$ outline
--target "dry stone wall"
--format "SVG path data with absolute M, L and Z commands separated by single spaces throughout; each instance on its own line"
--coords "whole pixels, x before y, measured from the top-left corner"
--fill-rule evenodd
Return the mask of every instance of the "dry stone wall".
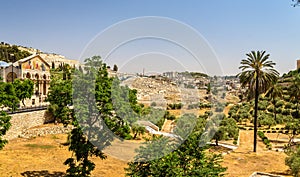
M 11 117 L 12 117 L 10 121 L 12 125 L 4 137 L 4 138 L 9 140 L 12 139 L 19 137 L 22 137 L 22 133 L 29 129 L 33 127 L 39 126 L 44 124 L 47 123 L 54 121 L 53 117 L 45 110 L 41 110 L 41 111 L 28 112 L 24 113 L 12 114 Z

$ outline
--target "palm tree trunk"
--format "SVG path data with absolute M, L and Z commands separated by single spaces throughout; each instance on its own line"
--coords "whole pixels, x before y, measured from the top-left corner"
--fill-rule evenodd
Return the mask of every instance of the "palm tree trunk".
M 254 116 L 254 143 L 253 152 L 256 152 L 257 140 L 257 120 L 258 104 L 259 91 L 258 87 L 259 85 L 258 82 L 258 76 L 256 76 L 256 80 L 255 95 L 255 101 Z

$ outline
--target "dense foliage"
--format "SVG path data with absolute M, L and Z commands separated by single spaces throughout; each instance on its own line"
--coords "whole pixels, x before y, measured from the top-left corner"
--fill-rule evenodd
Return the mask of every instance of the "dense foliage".
M 62 122 L 65 126 L 69 123 L 69 118 L 71 111 L 69 107 L 68 107 L 72 102 L 72 87 L 71 74 L 72 70 L 69 65 L 65 65 L 63 66 L 51 71 L 51 78 L 49 91 L 47 97 L 47 101 L 49 101 L 51 105 L 47 108 L 53 115 L 56 121 Z
M 205 177 L 220 176 L 224 176 L 223 172 L 227 169 L 220 166 L 221 156 L 222 155 L 210 154 L 205 151 L 208 147 L 206 146 L 199 146 L 199 142 L 202 141 L 201 136 L 205 124 L 205 120 L 201 118 L 197 119 L 192 115 L 184 115 L 179 120 L 183 121 L 178 122 L 174 132 L 181 137 L 187 136 L 185 141 L 171 139 L 166 137 L 155 137 L 150 141 L 146 142 L 145 147 L 141 147 L 138 151 L 138 155 L 135 157 L 135 161 L 128 163 L 129 167 L 125 170 L 127 171 L 126 175 L 134 177 L 163 176 L 176 176 L 180 177 L 187 176 L 192 176 L 196 177 L 201 176 Z M 185 134 L 187 128 L 192 128 L 196 123 L 196 126 L 190 135 Z M 173 152 L 172 149 L 176 149 Z
M 18 79 L 17 79 L 13 82 L 13 86 L 14 86 L 17 98 L 22 102 L 23 106 L 26 106 L 24 102 L 25 99 L 30 98 L 32 97 L 34 88 L 34 83 L 33 81 L 29 79 L 24 79 L 26 80 L 22 81 Z
M 10 62 L 14 62 L 27 57 L 31 55 L 29 52 L 25 51 L 20 51 L 16 45 L 11 45 L 13 46 L 8 45 L 0 44 L 0 59 L 1 61 Z M 14 57 L 13 59 L 11 56 L 12 54 Z
M 300 148 L 299 146 L 293 149 L 288 149 L 286 152 L 288 156 L 285 160 L 285 164 L 290 167 L 291 171 L 293 175 L 293 176 L 298 177 L 300 176 Z
M 105 160 L 106 157 L 102 150 L 110 144 L 116 136 L 125 139 L 131 139 L 130 131 L 134 132 L 135 136 L 144 132 L 144 129 L 137 127 L 130 128 L 130 124 L 136 122 L 140 114 L 143 114 L 143 107 L 136 102 L 136 90 L 132 90 L 125 86 L 120 86 L 120 81 L 116 78 L 112 78 L 108 76 L 107 67 L 102 61 L 100 57 L 96 56 L 85 60 L 84 68 L 74 70 L 67 65 L 62 66 L 52 71 L 52 79 L 50 85 L 50 90 L 48 96 L 48 100 L 50 103 L 49 110 L 55 117 L 63 122 L 67 126 L 68 122 L 74 126 L 69 137 L 69 150 L 73 152 L 75 156 L 67 159 L 64 164 L 70 166 L 67 170 L 67 176 L 90 176 L 92 171 L 96 167 L 89 157 L 95 156 Z

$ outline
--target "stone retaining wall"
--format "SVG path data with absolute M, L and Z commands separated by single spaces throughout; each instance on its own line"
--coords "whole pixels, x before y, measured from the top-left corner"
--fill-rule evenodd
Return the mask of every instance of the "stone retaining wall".
M 40 110 L 42 111 L 37 111 L 22 113 L 13 114 L 11 115 L 12 117 L 10 121 L 12 125 L 4 137 L 5 139 L 9 140 L 20 137 L 24 131 L 25 131 L 33 127 L 39 126 L 44 124 L 46 123 L 53 122 L 54 120 L 52 116 L 45 110 Z

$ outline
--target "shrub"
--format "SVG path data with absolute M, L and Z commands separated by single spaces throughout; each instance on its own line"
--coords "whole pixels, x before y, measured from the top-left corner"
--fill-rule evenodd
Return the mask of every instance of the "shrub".
M 157 103 L 156 102 L 152 102 L 150 106 L 153 107 L 157 106 Z
M 268 139 L 268 138 L 265 137 L 263 140 L 264 144 L 268 145 L 270 142 Z
M 281 107 L 284 105 L 284 101 L 282 100 L 280 100 L 276 102 L 275 107 L 278 107 L 276 108 Z
M 285 101 L 289 101 L 290 100 L 290 96 L 288 95 L 284 95 L 283 98 Z
M 282 108 L 276 108 L 276 113 L 281 113 L 282 112 Z
M 267 108 L 267 104 L 263 103 L 260 102 L 258 105 L 258 110 L 266 110 Z
M 282 112 L 283 115 L 290 115 L 290 109 L 283 109 Z
M 267 109 L 269 112 L 273 112 L 274 110 L 274 106 L 272 105 L 267 108 Z
M 257 133 L 259 137 L 263 139 L 265 136 L 263 132 L 262 131 L 258 131 Z
M 289 109 L 293 107 L 292 106 L 293 104 L 288 102 L 288 103 L 285 104 L 285 109 Z

